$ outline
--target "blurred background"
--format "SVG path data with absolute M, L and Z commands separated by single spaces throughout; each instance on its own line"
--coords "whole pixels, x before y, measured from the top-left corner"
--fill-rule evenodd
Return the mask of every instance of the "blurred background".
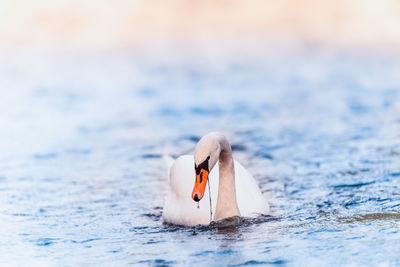
M 344 71 L 332 69 L 331 74 L 358 72 L 357 80 L 385 74 L 384 67 L 389 75 L 400 70 L 395 65 L 399 56 L 400 27 L 400 2 L 395 0 L 323 1 L 304 0 L 298 1 L 179 1 L 97 1 L 25 1 L 2 1 L 0 11 L 0 44 L 2 107 L 10 112 L 10 107 L 5 103 L 12 103 L 12 107 L 19 108 L 18 98 L 29 98 L 28 103 L 32 103 L 31 94 L 59 95 L 69 95 L 70 104 L 78 104 L 81 95 L 106 95 L 124 91 L 123 87 L 129 87 L 130 96 L 137 88 L 150 94 L 155 81 L 161 82 L 160 75 L 168 76 L 171 80 L 158 89 L 170 91 L 182 90 L 217 89 L 240 86 L 243 91 L 251 87 L 264 88 L 270 91 L 281 91 L 275 83 L 306 79 L 321 90 L 327 90 L 319 85 L 326 70 L 337 64 L 368 66 L 368 70 L 356 67 Z M 10 127 L 3 127 L 4 139 L 12 135 Z M 388 78 L 382 77 L 365 83 L 385 83 Z M 109 109 L 99 107 L 100 111 L 93 107 L 92 112 L 107 113 Z M 398 84 L 398 78 L 394 77 L 388 82 Z M 234 75 L 231 71 L 237 71 L 245 75 Z M 268 77 L 268 81 L 261 81 L 262 77 Z M 225 80 L 222 86 L 217 79 Z
M 166 0 L 65 1 L 61 0 L 13 1 L 0 0 L 0 264 L 19 265 L 29 262 L 34 265 L 141 264 L 155 265 L 234 264 L 341 265 L 400 264 L 398 245 L 400 194 L 400 141 L 399 137 L 400 105 L 400 0 L 315 1 L 311 0 L 250 1 L 228 0 Z M 235 157 L 255 176 L 271 207 L 273 220 L 240 229 L 226 235 L 209 230 L 173 228 L 162 225 L 161 215 L 166 185 L 166 170 L 161 156 L 190 154 L 200 137 L 213 129 L 224 132 L 231 141 Z
M 2 1 L 0 35 L 2 49 L 21 48 L 76 50 L 91 52 L 110 50 L 127 50 L 161 60 L 176 50 L 180 52 L 175 60 L 189 59 L 215 61 L 233 53 L 258 58 L 258 54 L 269 48 L 280 47 L 306 47 L 314 49 L 328 46 L 332 47 L 359 50 L 382 50 L 397 51 L 400 37 L 399 28 L 400 3 L 394 0 L 386 0 L 378 2 L 371 0 L 341 1 L 286 0 L 280 1 L 200 1 L 116 1 L 112 3 L 108 1 L 49 1 L 41 0 L 34 3 L 27 1 Z

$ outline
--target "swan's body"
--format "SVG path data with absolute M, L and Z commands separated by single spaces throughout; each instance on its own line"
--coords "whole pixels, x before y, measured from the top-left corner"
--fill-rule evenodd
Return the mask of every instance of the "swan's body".
M 218 220 L 234 216 L 254 217 L 263 214 L 268 214 L 269 210 L 268 204 L 261 192 L 255 180 L 249 172 L 238 162 L 233 160 L 229 144 L 224 136 L 218 133 L 211 133 L 202 138 L 196 148 L 194 156 L 190 155 L 181 156 L 174 161 L 170 160 L 168 187 L 163 210 L 163 220 L 169 223 L 188 226 L 210 223 L 210 212 L 209 189 L 203 190 L 204 196 L 201 194 L 199 203 L 192 199 L 198 199 L 196 195 L 203 193 L 196 191 L 195 181 L 196 173 L 194 167 L 196 162 L 196 166 L 205 159 L 209 159 L 211 167 L 208 178 L 211 188 L 212 216 L 212 220 Z M 215 164 L 219 160 L 219 166 Z M 195 183 L 195 189 L 192 188 Z

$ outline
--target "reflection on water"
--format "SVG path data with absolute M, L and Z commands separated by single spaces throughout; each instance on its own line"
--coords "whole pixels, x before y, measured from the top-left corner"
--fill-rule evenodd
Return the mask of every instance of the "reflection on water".
M 1 63 L 0 80 L 2 91 L 0 106 L 0 250 L 0 263 L 15 265 L 30 263 L 34 265 L 115 265 L 138 264 L 161 265 L 245 265 L 260 264 L 291 265 L 365 265 L 381 263 L 399 265 L 398 233 L 400 200 L 399 105 L 398 59 L 382 55 L 352 55 L 336 52 L 310 54 L 305 50 L 259 62 L 231 63 L 218 70 L 193 62 L 187 66 L 149 65 L 130 60 L 129 54 L 97 57 L 28 54 L 11 64 Z M 161 214 L 166 183 L 166 169 L 161 155 L 168 154 L 175 156 L 192 152 L 201 135 L 213 130 L 223 131 L 229 137 L 236 158 L 254 174 L 271 207 L 272 215 L 255 219 L 235 218 L 209 225 L 186 228 L 162 224 Z

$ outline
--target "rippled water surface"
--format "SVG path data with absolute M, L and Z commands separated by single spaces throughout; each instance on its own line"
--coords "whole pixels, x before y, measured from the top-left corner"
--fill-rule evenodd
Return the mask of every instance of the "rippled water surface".
M 400 156 L 399 127 L 400 65 L 397 57 L 383 55 L 302 51 L 270 56 L 257 62 L 233 62 L 214 66 L 193 62 L 177 64 L 143 62 L 129 53 L 113 55 L 56 55 L 28 53 L 17 55 L 1 54 L 0 73 L 0 263 L 14 265 L 125 265 L 129 264 L 158 265 L 233 265 L 270 264 L 294 266 L 315 265 L 400 265 Z M 165 153 L 174 156 L 192 152 L 197 141 L 204 134 L 213 130 L 223 131 L 231 141 L 235 156 L 256 178 L 271 207 L 272 215 L 253 220 L 245 220 L 238 225 L 218 225 L 188 228 L 163 225 L 161 217 L 166 184 L 166 169 L 162 157 Z

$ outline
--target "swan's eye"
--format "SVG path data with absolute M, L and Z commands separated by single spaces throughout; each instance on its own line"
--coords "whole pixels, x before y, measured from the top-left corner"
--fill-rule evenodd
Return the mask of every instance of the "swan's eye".
M 201 168 L 195 165 L 195 169 L 196 175 L 199 175 L 201 170 Z
M 206 160 L 203 161 L 203 162 L 196 166 L 196 162 L 195 165 L 195 169 L 196 175 L 199 175 L 201 170 L 202 170 L 202 169 L 207 171 L 208 173 L 209 171 L 209 167 L 207 166 L 209 166 L 208 162 L 210 158 L 210 156 L 208 156 Z

